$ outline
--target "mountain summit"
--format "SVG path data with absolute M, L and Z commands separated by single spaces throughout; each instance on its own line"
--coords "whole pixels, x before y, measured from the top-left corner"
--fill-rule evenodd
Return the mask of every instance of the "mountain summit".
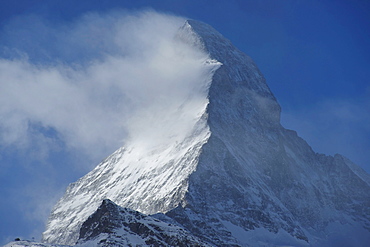
M 68 187 L 66 192 L 52 210 L 43 239 L 47 243 L 72 245 L 83 242 L 80 229 L 90 233 L 89 241 L 101 233 L 94 230 L 85 229 L 86 225 L 94 226 L 99 224 L 92 221 L 103 203 L 118 212 L 124 210 L 111 205 L 111 201 L 120 206 L 157 218 L 166 230 L 172 224 L 179 232 L 193 235 L 189 237 L 178 237 L 200 245 L 223 246 L 293 245 L 298 246 L 333 246 L 339 243 L 348 246 L 357 246 L 370 241 L 370 176 L 342 155 L 331 156 L 315 153 L 308 144 L 293 131 L 283 128 L 280 123 L 280 107 L 252 59 L 236 48 L 210 25 L 189 19 L 179 30 L 174 39 L 200 50 L 208 55 L 201 65 L 207 75 L 204 83 L 207 87 L 207 100 L 193 109 L 195 117 L 188 131 L 176 137 L 176 141 L 149 148 L 143 148 L 139 143 L 134 141 L 119 149 L 102 162 L 93 170 Z M 188 98 L 177 110 L 178 114 L 187 106 L 191 106 L 194 99 Z M 141 219 L 149 216 L 137 216 Z

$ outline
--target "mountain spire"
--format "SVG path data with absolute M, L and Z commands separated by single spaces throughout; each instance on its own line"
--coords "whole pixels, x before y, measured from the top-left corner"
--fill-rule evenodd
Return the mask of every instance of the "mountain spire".
M 53 209 L 44 236 L 46 242 L 72 245 L 78 240 L 80 227 L 97 209 L 103 199 L 108 198 L 118 205 L 147 214 L 161 213 L 164 220 L 170 221 L 211 245 L 245 246 L 268 243 L 298 246 L 330 246 L 338 235 L 342 237 L 349 231 L 353 232 L 352 236 L 361 241 L 370 241 L 370 213 L 368 209 L 370 198 L 369 176 L 347 159 L 339 155 L 333 157 L 315 153 L 308 144 L 293 131 L 285 129 L 280 124 L 280 107 L 266 83 L 265 79 L 251 58 L 233 46 L 230 42 L 209 25 L 189 19 L 179 30 L 175 38 L 207 53 L 209 58 L 200 66 L 208 66 L 207 74 L 210 81 L 207 96 L 208 101 L 196 110 L 196 118 L 188 133 L 181 139 L 162 148 L 144 152 L 139 146 L 131 145 L 118 150 L 101 163 L 92 171 L 68 187 L 66 192 Z

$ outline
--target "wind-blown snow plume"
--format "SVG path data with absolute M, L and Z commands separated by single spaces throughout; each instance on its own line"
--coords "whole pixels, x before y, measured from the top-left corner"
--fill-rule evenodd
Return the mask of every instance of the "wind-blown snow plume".
M 181 18 L 149 11 L 137 13 L 111 12 L 104 15 L 90 13 L 72 22 L 56 25 L 35 16 L 24 16 L 14 19 L 0 30 L 0 116 L 0 154 L 2 174 L 9 177 L 16 172 L 22 179 L 22 183 L 7 194 L 13 195 L 6 200 L 14 201 L 11 208 L 19 208 L 24 213 L 24 204 L 31 205 L 28 213 L 32 218 L 18 219 L 25 215 L 7 211 L 7 215 L 14 215 L 18 222 L 34 222 L 39 219 L 38 235 L 43 229 L 46 215 L 66 184 L 76 179 L 76 170 L 81 175 L 92 168 L 103 158 L 118 148 L 129 143 L 148 151 L 177 141 L 189 133 L 208 103 L 206 92 L 213 66 L 206 63 L 208 56 L 196 47 L 192 47 L 176 38 L 176 33 L 185 20 Z M 10 150 L 16 154 L 10 157 L 20 157 L 18 162 L 8 162 L 3 158 Z M 44 188 L 44 194 L 53 196 L 39 198 L 40 188 Z M 13 178 L 12 183 L 18 185 L 17 180 Z M 72 154 L 65 158 L 65 153 Z M 3 212 L 10 210 L 6 207 Z
M 14 145 L 18 148 L 29 149 L 31 145 L 38 146 L 45 151 L 57 141 L 63 141 L 68 148 L 84 150 L 87 155 L 100 159 L 121 145 L 127 138 L 145 142 L 147 146 L 157 145 L 161 142 L 172 141 L 176 133 L 186 133 L 193 118 L 193 109 L 206 103 L 206 85 L 200 85 L 207 73 L 201 65 L 207 59 L 206 54 L 175 39 L 175 33 L 185 20 L 180 18 L 148 11 L 130 15 L 119 13 L 111 13 L 107 15 L 89 14 L 70 24 L 62 26 L 54 26 L 35 17 L 22 18 L 33 20 L 34 26 L 22 29 L 17 27 L 19 20 L 14 20 L 4 32 L 8 40 L 15 48 L 24 47 L 24 51 L 20 50 L 12 53 L 11 58 L 1 58 L 0 63 L 0 146 Z M 18 38 L 26 35 L 28 44 L 21 44 Z M 172 115 L 179 107 L 183 107 L 180 115 Z M 185 100 L 192 103 L 184 105 Z M 5 31 L 10 29 L 23 31 Z M 24 54 L 19 57 L 13 54 Z M 47 135 L 51 130 L 53 135 Z

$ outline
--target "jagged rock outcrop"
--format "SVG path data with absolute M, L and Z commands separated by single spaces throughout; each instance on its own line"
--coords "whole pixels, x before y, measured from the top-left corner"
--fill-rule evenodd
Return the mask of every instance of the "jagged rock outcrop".
M 370 180 L 369 175 L 343 156 L 337 154 L 333 157 L 315 153 L 308 144 L 293 131 L 283 128 L 280 123 L 280 107 L 254 62 L 209 25 L 195 21 L 187 21 L 177 34 L 176 38 L 196 47 L 209 54 L 210 63 L 220 62 L 222 66 L 215 70 L 208 91 L 209 102 L 199 112 L 199 118 L 191 131 L 182 141 L 149 153 L 140 153 L 137 147 L 122 148 L 110 156 L 87 175 L 69 186 L 65 195 L 53 209 L 43 240 L 53 243 L 70 244 L 77 241 L 80 227 L 99 205 L 103 198 L 109 198 L 119 205 L 148 214 L 165 213 L 163 221 L 176 223 L 207 243 L 217 246 L 256 246 L 261 245 L 332 246 L 339 241 L 350 246 L 357 246 L 370 241 Z M 92 230 L 84 232 L 83 238 L 99 234 Z
M 211 246 L 195 237 L 188 231 L 175 225 L 166 223 L 150 216 L 145 215 L 133 210 L 119 207 L 110 200 L 105 199 L 95 213 L 92 214 L 81 226 L 79 240 L 77 245 L 98 246 L 106 247 L 110 246 L 114 247 L 125 246 L 198 246 Z

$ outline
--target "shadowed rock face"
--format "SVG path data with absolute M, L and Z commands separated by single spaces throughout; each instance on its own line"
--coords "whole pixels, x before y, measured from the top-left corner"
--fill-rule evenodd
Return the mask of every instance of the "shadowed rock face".
M 370 243 L 370 179 L 368 174 L 343 156 L 337 154 L 333 157 L 315 153 L 308 144 L 293 131 L 285 129 L 280 125 L 280 107 L 254 62 L 209 25 L 194 21 L 187 21 L 175 37 L 201 49 L 210 55 L 210 62 L 219 62 L 223 65 L 215 71 L 208 92 L 209 104 L 191 135 L 167 150 L 152 154 L 143 158 L 154 164 L 159 157 L 169 156 L 165 164 L 152 170 L 137 170 L 137 180 L 133 180 L 127 169 L 118 169 L 130 155 L 130 150 L 119 149 L 90 173 L 68 188 L 67 192 L 54 209 L 44 239 L 51 242 L 68 243 L 69 239 L 77 240 L 79 227 L 81 241 L 91 241 L 104 233 L 119 242 L 127 232 L 145 239 L 153 234 L 147 224 L 141 225 L 140 221 L 149 217 L 127 209 L 119 209 L 106 200 L 94 215 L 86 219 L 98 206 L 104 193 L 114 188 L 113 200 L 119 205 L 150 214 L 160 212 L 167 214 L 158 217 L 165 222 L 178 225 L 183 229 L 207 243 L 219 246 L 242 246 L 268 244 L 302 246 L 330 246 L 335 236 L 342 236 L 341 241 L 348 243 Z M 147 191 L 166 191 L 161 197 Z M 145 185 L 145 191 L 134 190 Z M 75 203 L 80 198 L 84 199 L 80 204 Z M 66 234 L 64 228 L 72 229 Z M 84 210 L 87 203 L 90 211 Z M 65 222 L 58 226 L 55 222 Z
M 284 230 L 296 239 L 304 240 L 294 244 L 320 244 L 315 238 L 325 238 L 327 227 L 338 221 L 349 228 L 356 226 L 369 229 L 370 211 L 366 205 L 370 204 L 369 175 L 363 171 L 357 172 L 359 168 L 343 156 L 337 155 L 333 157 L 315 153 L 308 144 L 293 131 L 284 129 L 280 124 L 280 108 L 262 76 L 251 59 L 237 49 L 211 27 L 205 24 L 190 20 L 185 28 L 192 31 L 203 42 L 205 51 L 209 52 L 211 58 L 217 60 L 223 64 L 215 73 L 209 91 L 210 102 L 207 110 L 211 136 L 203 147 L 196 170 L 189 178 L 189 188 L 185 200 L 187 204 L 184 209 L 178 208 L 166 213 L 189 228 L 216 244 L 222 239 L 240 244 L 247 244 L 244 239 L 233 232 L 233 226 L 237 226 L 247 231 L 262 228 L 274 233 Z M 370 233 L 365 230 L 363 240 L 370 239 Z
M 150 216 L 145 215 L 133 210 L 119 207 L 108 199 L 105 199 L 95 213 L 90 216 L 81 226 L 79 240 L 77 245 L 90 244 L 93 246 L 128 246 L 132 245 L 153 246 L 208 246 L 208 244 L 195 237 L 188 231 L 175 225 L 166 223 Z
M 80 234 L 79 239 L 90 240 L 95 238 L 102 233 L 106 233 L 111 234 L 116 228 L 120 228 L 123 222 L 121 222 L 122 215 L 120 214 L 120 210 L 118 206 L 117 206 L 112 202 L 106 198 L 102 203 L 95 213 L 90 216 L 82 225 L 80 229 Z M 125 209 L 122 209 L 122 214 L 126 213 Z M 132 213 L 129 209 L 128 214 Z

